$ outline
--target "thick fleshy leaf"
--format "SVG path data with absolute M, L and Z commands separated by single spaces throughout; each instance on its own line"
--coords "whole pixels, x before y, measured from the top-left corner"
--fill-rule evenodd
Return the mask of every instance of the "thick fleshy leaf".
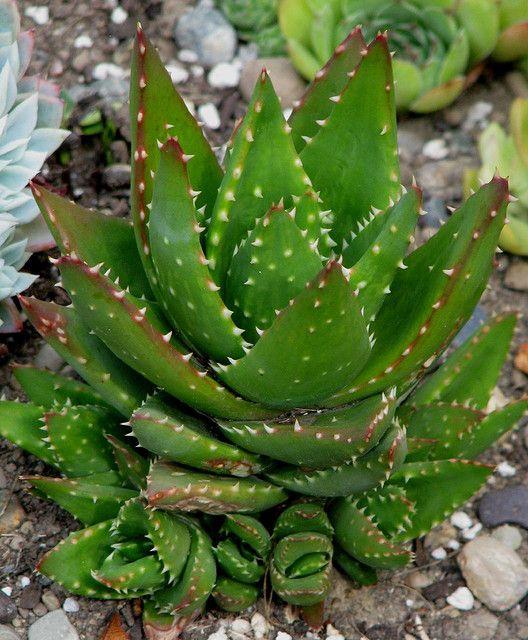
M 449 356 L 439 369 L 429 376 L 412 396 L 412 405 L 420 405 L 434 401 L 455 402 L 460 404 L 469 403 L 476 408 L 483 409 L 487 406 L 492 391 L 497 381 L 512 339 L 516 318 L 514 314 L 503 316 L 497 316 L 485 324 L 460 347 Z
M 207 255 L 216 284 L 224 288 L 227 272 L 235 249 L 254 226 L 257 219 L 263 216 L 273 204 L 277 204 L 284 198 L 285 207 L 289 208 L 293 206 L 292 196 L 301 196 L 311 184 L 298 157 L 290 134 L 291 129 L 284 119 L 280 104 L 268 75 L 264 70 L 257 83 L 245 118 L 236 131 L 227 160 L 226 173 L 220 189 L 207 235 Z
M 143 405 L 134 412 L 130 421 L 133 434 L 144 448 L 167 459 L 210 472 L 238 476 L 247 476 L 261 471 L 266 465 L 259 457 L 217 439 L 211 432 L 212 424 L 207 422 L 204 418 L 186 413 L 167 404 L 157 397 L 148 399 Z
M 188 526 L 183 522 L 170 514 L 159 511 L 148 510 L 148 531 L 147 535 L 152 543 L 153 549 L 163 566 L 163 572 L 168 574 L 169 579 L 172 583 L 181 575 L 184 570 L 191 547 L 191 533 Z
M 199 510 L 206 513 L 221 514 L 233 512 L 247 513 L 263 511 L 283 502 L 287 498 L 286 491 L 270 483 L 256 478 L 232 478 L 209 475 L 192 471 L 161 461 L 153 464 L 148 479 L 146 496 L 150 506 L 168 510 L 192 511 Z
M 223 173 L 203 133 L 175 88 L 155 49 L 138 26 L 132 62 L 130 89 L 131 138 L 132 142 L 132 213 L 138 248 L 148 274 L 155 287 L 157 282 L 151 260 L 147 224 L 152 196 L 154 179 L 151 172 L 157 172 L 160 154 L 158 141 L 165 142 L 168 137 L 177 137 L 186 153 L 194 156 L 189 165 L 189 174 L 193 189 L 201 192 L 197 201 L 197 207 L 207 206 L 206 218 L 210 214 Z
M 202 229 L 198 223 L 187 167 L 192 160 L 185 156 L 178 142 L 171 138 L 161 149 L 161 158 L 154 187 L 149 225 L 149 235 L 154 266 L 159 283 L 159 300 L 175 328 L 191 346 L 206 356 L 218 361 L 226 361 L 228 357 L 239 357 L 243 354 L 241 332 L 231 319 L 231 313 L 222 300 L 208 268 L 208 262 L 202 250 L 200 236 Z
M 104 270 L 110 269 L 113 279 L 119 278 L 123 287 L 129 287 L 135 296 L 150 295 L 150 288 L 136 246 L 133 229 L 129 221 L 122 218 L 107 215 L 84 208 L 38 185 L 32 184 L 33 194 L 53 236 L 62 253 L 74 253 L 91 266 L 102 263 Z
M 372 334 L 376 341 L 367 364 L 351 387 L 333 396 L 329 403 L 334 406 L 358 398 L 368 396 L 428 369 L 469 317 L 485 286 L 492 269 L 491 258 L 504 220 L 508 190 L 506 181 L 497 177 L 483 187 L 460 208 L 429 242 L 417 249 L 404 260 L 404 269 L 399 269 L 384 303 L 371 326 Z
M 244 583 L 222 576 L 217 581 L 211 595 L 219 607 L 224 610 L 230 612 L 240 612 L 246 610 L 257 601 L 259 594 L 259 588 L 253 585 Z
M 128 417 L 131 413 L 142 401 L 150 389 L 150 385 L 122 363 L 101 341 L 86 328 L 75 310 L 32 298 L 21 298 L 20 301 L 33 325 L 46 340 L 105 400 L 109 404 Z
M 57 466 L 55 458 L 44 439 L 44 435 L 41 430 L 44 409 L 29 403 L 23 404 L 19 402 L 3 400 L 0 404 L 0 435 L 49 464 Z
M 131 367 L 181 401 L 197 409 L 219 417 L 260 417 L 269 415 L 270 411 L 259 407 L 237 397 L 210 377 L 200 364 L 191 358 L 176 340 L 171 338 L 172 332 L 163 335 L 162 320 L 153 316 L 149 319 L 140 306 L 141 302 L 114 285 L 110 280 L 78 259 L 63 257 L 59 262 L 60 269 L 75 305 L 84 322 L 94 327 L 95 334 L 122 360 Z
M 270 406 L 286 408 L 301 406 L 312 406 L 328 397 L 347 380 L 352 380 L 364 365 L 370 349 L 366 327 L 356 299 L 338 263 L 330 261 L 314 281 L 295 298 L 290 305 L 278 315 L 273 325 L 267 329 L 254 347 L 241 359 L 226 367 L 220 367 L 219 377 L 243 396 Z M 339 361 L 335 360 L 335 352 L 340 354 Z
M 363 58 L 357 69 L 353 71 L 343 91 L 337 96 L 334 108 L 328 117 L 318 121 L 319 130 L 303 149 L 301 155 L 302 162 L 312 181 L 316 190 L 320 191 L 325 205 L 333 211 L 335 219 L 331 236 L 340 248 L 358 221 L 368 214 L 372 206 L 382 209 L 386 208 L 391 197 L 396 198 L 400 188 L 397 152 L 396 122 L 393 85 L 390 58 L 386 38 L 380 34 L 368 49 L 361 50 Z M 374 172 L 365 171 L 365 166 L 376 167 Z M 332 162 L 321 162 L 321 158 L 332 158 Z
M 57 503 L 85 525 L 91 525 L 107 520 L 116 516 L 122 504 L 127 500 L 136 496 L 137 492 L 132 490 L 113 486 L 103 486 L 85 482 L 83 478 L 50 478 L 35 476 L 25 476 L 24 480 L 30 483 L 37 493 L 50 499 Z
M 310 413 L 285 420 L 261 422 L 218 422 L 228 439 L 245 449 L 268 456 L 272 459 L 310 468 L 323 468 L 341 464 L 367 452 L 375 446 L 390 424 L 393 418 L 396 401 L 394 396 L 387 397 L 378 395 L 346 408 L 320 413 Z
M 149 465 L 148 460 L 139 454 L 131 447 L 114 436 L 110 434 L 106 434 L 106 440 L 110 443 L 119 473 L 129 486 L 139 489 L 144 489 L 146 484 L 146 476 L 148 472 Z

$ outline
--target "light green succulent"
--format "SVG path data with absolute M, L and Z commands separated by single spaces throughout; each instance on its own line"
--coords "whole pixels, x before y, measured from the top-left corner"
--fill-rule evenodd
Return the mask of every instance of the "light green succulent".
M 502 230 L 499 243 L 502 248 L 510 253 L 528 256 L 528 99 L 518 98 L 511 105 L 509 125 L 509 134 L 497 123 L 491 123 L 482 133 L 479 140 L 479 149 L 482 165 L 480 169 L 467 171 L 465 177 L 465 194 L 468 198 L 475 189 L 497 171 L 509 176 L 511 193 L 515 200 L 508 205 L 508 223 Z
M 528 2 L 525 0 L 497 0 L 497 5 L 499 16 L 499 28 L 500 32 L 498 40 L 491 57 L 500 62 L 512 62 L 528 56 Z
M 311 85 L 287 121 L 267 72 L 259 75 L 247 113 L 233 135 L 222 167 L 142 30 L 138 28 L 131 78 L 132 196 L 130 221 L 89 211 L 35 184 L 34 194 L 63 255 L 55 263 L 73 303 L 67 307 L 21 296 L 21 303 L 37 330 L 86 382 L 79 382 L 26 366 L 15 373 L 30 403 L 0 402 L 0 433 L 56 468 L 61 477 L 27 477 L 33 489 L 69 510 L 84 525 L 44 556 L 37 569 L 73 593 L 101 599 L 144 598 L 146 637 L 176 637 L 186 623 L 202 613 L 210 597 L 222 608 L 236 612 L 251 606 L 268 586 L 284 601 L 301 607 L 308 619 L 315 620 L 330 589 L 334 562 L 356 583 L 373 582 L 377 569 L 399 569 L 412 560 L 411 541 L 440 522 L 484 484 L 492 469 L 473 460 L 520 419 L 528 405 L 524 400 L 489 414 L 485 409 L 509 347 L 516 317 L 493 318 L 431 375 L 435 363 L 471 315 L 489 279 L 509 197 L 507 181 L 496 175 L 476 192 L 425 245 L 409 251 L 421 209 L 421 193 L 416 185 L 401 186 L 391 59 L 386 36 L 379 34 L 367 47 L 359 31 L 351 34 Z
M 27 184 L 39 171 L 46 159 L 62 142 L 69 133 L 60 128 L 64 106 L 58 96 L 58 87 L 51 83 L 36 76 L 25 76 L 34 44 L 33 32 L 20 32 L 20 18 L 15 0 L 0 0 L 0 332 L 9 332 L 20 328 L 20 321 L 17 310 L 10 298 L 28 287 L 36 276 L 18 272 L 33 251 L 38 251 L 55 245 L 40 216 Z
M 458 97 L 468 83 L 467 71 L 492 51 L 498 37 L 498 16 L 494 0 L 368 0 L 279 0 L 279 21 L 287 42 L 292 61 L 302 75 L 311 80 L 321 65 L 354 27 L 361 25 L 368 41 L 379 32 L 388 31 L 391 50 L 395 51 L 394 64 L 397 107 L 401 110 L 409 110 L 422 113 L 434 111 L 445 107 Z

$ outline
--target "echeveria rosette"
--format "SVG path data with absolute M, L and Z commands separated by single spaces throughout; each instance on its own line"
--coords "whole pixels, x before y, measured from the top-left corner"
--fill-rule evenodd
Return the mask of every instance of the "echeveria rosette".
M 357 583 L 373 582 L 376 569 L 399 568 L 411 559 L 410 543 L 471 496 L 492 470 L 472 460 L 513 425 L 527 408 L 524 400 L 488 415 L 484 410 L 507 352 L 515 317 L 494 318 L 430 377 L 427 373 L 471 314 L 489 278 L 509 196 L 506 180 L 496 176 L 478 190 L 423 247 L 408 252 L 421 207 L 421 191 L 400 185 L 391 59 L 386 38 L 379 34 L 368 47 L 358 29 L 348 36 L 315 80 L 287 122 L 266 71 L 259 77 L 247 114 L 233 134 L 223 168 L 176 90 L 154 49 L 139 28 L 131 73 L 132 220 L 116 219 L 82 208 L 35 184 L 34 194 L 63 256 L 56 263 L 73 303 L 69 308 L 21 296 L 23 308 L 39 332 L 86 382 L 80 382 L 25 366 L 15 372 L 30 403 L 0 402 L 0 433 L 56 468 L 60 478 L 27 477 L 34 490 L 55 500 L 86 526 L 46 554 L 38 569 L 78 595 L 107 599 L 143 597 L 146 636 L 176 633 L 203 611 L 209 597 L 231 612 L 249 607 L 269 584 L 281 599 L 304 608 L 313 622 L 329 589 L 333 560 Z
M 497 43 L 492 53 L 492 57 L 499 62 L 512 62 L 524 59 L 522 63 L 523 68 L 527 66 L 528 48 L 528 4 L 523 0 L 498 0 L 497 5 L 499 16 L 499 29 L 500 31 Z
M 501 232 L 499 243 L 501 248 L 511 253 L 524 256 L 528 255 L 528 99 L 517 98 L 512 104 L 510 112 L 509 133 L 497 123 L 490 123 L 482 133 L 478 143 L 482 166 L 477 170 L 467 170 L 465 178 L 465 193 L 467 197 L 484 181 L 491 177 L 497 171 L 504 175 L 508 175 L 511 193 L 514 199 L 508 206 L 508 223 Z
M 276 56 L 283 55 L 285 51 L 285 41 L 277 22 L 277 10 L 278 0 L 218 0 L 217 5 L 237 30 L 242 39 L 256 44 L 261 57 Z
M 68 133 L 60 128 L 64 103 L 59 99 L 57 86 L 36 76 L 26 76 L 34 44 L 34 31 L 22 32 L 20 28 L 20 18 L 15 0 L 0 0 L 0 332 L 13 331 L 21 327 L 20 319 L 10 297 L 26 289 L 37 277 L 18 272 L 31 253 L 54 246 L 51 237 L 39 214 L 39 210 L 27 186 L 28 182 L 37 174 L 46 158 L 60 145 Z
M 281 0 L 279 6 L 279 21 L 288 43 L 289 52 L 293 62 L 302 75 L 311 80 L 321 65 L 331 54 L 334 49 L 357 24 L 361 26 L 368 41 L 379 32 L 389 31 L 390 49 L 395 52 L 393 67 L 396 84 L 396 100 L 398 109 L 424 113 L 438 110 L 448 105 L 460 95 L 468 82 L 467 71 L 490 53 L 494 46 L 498 35 L 498 16 L 493 0 L 465 0 L 461 2 L 450 0 L 411 0 L 400 2 L 385 0 L 333 0 L 329 2 L 318 0 Z

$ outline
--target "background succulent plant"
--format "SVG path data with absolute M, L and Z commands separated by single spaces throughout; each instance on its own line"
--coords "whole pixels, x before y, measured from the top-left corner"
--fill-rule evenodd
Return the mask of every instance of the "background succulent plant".
M 317 608 L 328 592 L 333 559 L 357 583 L 373 582 L 376 569 L 400 567 L 413 557 L 409 544 L 473 494 L 492 470 L 471 460 L 518 420 L 528 406 L 524 400 L 489 415 L 484 410 L 507 352 L 515 317 L 495 318 L 429 377 L 435 362 L 470 315 L 488 280 L 509 197 L 506 181 L 494 175 L 426 244 L 408 253 L 421 205 L 420 190 L 400 185 L 391 61 L 386 38 L 379 34 L 368 47 L 358 29 L 346 37 L 286 122 L 266 71 L 258 79 L 248 112 L 233 134 L 223 169 L 172 83 L 154 49 L 139 28 L 131 79 L 131 114 L 133 147 L 132 222 L 88 211 L 34 184 L 34 194 L 63 255 L 57 263 L 73 304 L 68 307 L 21 297 L 21 303 L 37 329 L 87 383 L 81 383 L 31 368 L 19 368 L 16 375 L 31 403 L 0 403 L 0 433 L 57 468 L 62 478 L 27 478 L 34 490 L 55 500 L 86 525 L 44 556 L 38 569 L 77 594 L 101 598 L 144 597 L 146 634 L 175 633 L 202 611 L 210 595 L 226 610 L 241 610 L 254 602 L 267 575 L 280 598 L 308 609 Z
M 528 4 L 523 0 L 498 0 L 497 4 L 499 16 L 499 37 L 492 54 L 494 59 L 500 62 L 512 62 L 528 56 Z
M 277 21 L 277 8 L 278 0 L 218 0 L 218 6 L 238 31 L 241 38 L 257 45 L 261 56 L 278 56 L 285 54 L 285 41 Z
M 293 62 L 302 75 L 311 80 L 339 42 L 357 25 L 362 25 L 367 41 L 381 31 L 389 31 L 391 50 L 395 51 L 394 67 L 397 108 L 423 113 L 437 110 L 446 106 L 459 96 L 467 83 L 466 71 L 489 54 L 496 44 L 498 33 L 498 14 L 493 0 L 460 1 L 446 0 L 407 0 L 403 1 L 377 0 L 366 2 L 359 0 L 333 0 L 327 3 L 316 0 L 279 0 L 279 21 L 288 43 L 288 48 Z
M 528 255 L 528 100 L 519 98 L 512 103 L 510 114 L 510 132 L 508 133 L 497 123 L 490 123 L 482 133 L 479 140 L 479 150 L 482 162 L 481 168 L 477 170 L 467 170 L 465 177 L 465 194 L 468 198 L 472 192 L 498 169 L 504 175 L 508 175 L 512 195 L 516 198 L 508 206 L 509 225 L 505 226 L 500 236 L 499 245 L 505 250 L 518 255 Z
M 68 133 L 60 128 L 62 119 L 63 105 L 58 96 L 58 87 L 51 83 L 36 76 L 26 76 L 34 44 L 34 33 L 20 31 L 20 18 L 15 0 L 0 0 L 0 332 L 13 331 L 20 327 L 19 317 L 10 297 L 26 289 L 36 277 L 19 271 L 31 253 L 53 246 L 50 235 L 40 217 L 38 208 L 26 184 L 37 174 L 46 158 L 60 145 Z

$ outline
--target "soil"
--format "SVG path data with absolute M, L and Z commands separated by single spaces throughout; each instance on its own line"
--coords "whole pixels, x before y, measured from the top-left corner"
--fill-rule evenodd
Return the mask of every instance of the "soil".
M 355 591 L 336 573 L 334 590 L 327 607 L 328 620 L 349 640 L 446 639 L 506 640 L 528 638 L 528 598 L 506 613 L 491 613 L 481 605 L 467 613 L 446 605 L 445 597 L 464 582 L 458 571 L 454 552 L 443 561 L 433 561 L 419 540 L 416 566 L 401 573 L 383 575 L 377 586 Z M 131 18 L 116 26 L 110 18 L 114 3 L 109 0 L 47 0 L 50 16 L 48 24 L 38 27 L 38 40 L 32 68 L 58 81 L 65 88 L 90 86 L 96 64 L 110 61 L 127 70 L 134 24 L 139 18 L 167 61 L 176 58 L 177 51 L 172 36 L 173 22 L 190 2 L 183 0 L 122 0 L 121 4 Z M 425 190 L 425 203 L 438 196 L 452 206 L 462 199 L 461 176 L 464 167 L 478 165 L 475 142 L 480 126 L 466 127 L 474 104 L 480 101 L 491 104 L 491 118 L 505 124 L 509 106 L 516 92 L 526 90 L 515 75 L 504 78 L 493 68 L 452 107 L 430 117 L 403 117 L 400 128 L 409 144 L 402 145 L 403 175 L 407 184 L 415 174 Z M 8 512 L 17 520 L 16 528 L 0 535 L 0 588 L 10 587 L 18 612 L 12 624 L 22 638 L 43 609 L 23 607 L 28 600 L 26 588 L 53 592 L 61 604 L 67 595 L 61 587 L 33 573 L 37 559 L 77 526 L 71 518 L 55 505 L 30 495 L 20 476 L 48 472 L 44 464 L 4 441 L 0 442 L 0 523 Z M 108 109 L 100 97 L 89 92 L 73 110 L 70 127 L 74 130 L 62 153 L 48 161 L 41 178 L 59 191 L 69 194 L 85 206 L 96 207 L 116 216 L 128 214 L 128 184 L 111 188 L 107 175 L 108 151 L 98 137 L 83 135 L 79 122 L 94 108 Z M 134 603 L 108 603 L 76 598 L 81 609 L 68 615 L 82 640 L 97 640 L 117 606 L 133 640 L 143 638 Z M 23 397 L 11 375 L 11 362 L 27 363 L 44 357 L 42 341 L 27 322 L 22 333 L 0 338 L 0 386 L 8 398 Z M 245 109 L 237 90 L 213 90 L 203 78 L 192 78 L 179 88 L 185 97 L 197 104 L 212 101 L 218 106 L 223 128 L 208 134 L 213 144 L 224 144 L 236 119 Z M 498 443 L 483 459 L 493 464 L 506 460 L 517 469 L 515 476 L 506 479 L 494 474 L 489 486 L 498 487 L 518 483 L 528 484 L 528 450 L 522 427 Z M 509 290 L 502 284 L 507 268 L 515 259 L 503 254 L 498 256 L 496 268 L 481 305 L 489 313 L 517 310 L 524 314 L 528 307 L 528 293 Z M 28 262 L 27 271 L 41 274 L 28 294 L 64 304 L 67 295 L 55 285 L 59 276 L 45 254 L 37 254 Z M 259 608 L 273 621 L 276 630 L 282 629 L 295 637 L 304 637 L 306 629 L 291 609 L 273 605 L 272 610 L 260 603 Z M 112 159 L 124 164 L 128 161 L 126 105 L 121 105 L 112 115 L 118 128 L 113 140 Z M 506 398 L 520 397 L 527 391 L 527 377 L 513 367 L 510 356 L 498 385 Z M 193 638 L 206 637 L 231 617 L 211 611 L 199 622 L 189 627 L 185 635 Z M 426 141 L 439 138 L 445 140 L 450 154 L 439 162 L 426 158 L 421 151 Z M 528 341 L 528 325 L 524 315 L 519 322 L 511 353 L 515 354 L 520 344 Z M 417 591 L 410 577 L 413 572 L 428 576 L 435 589 Z M 74 40 L 81 34 L 90 36 L 95 44 L 87 50 L 74 47 Z M 522 558 L 528 559 L 528 532 L 523 530 Z M 478 496 L 463 509 L 477 522 L 474 507 Z M 31 587 L 21 588 L 21 578 L 30 577 Z M 21 11 L 34 3 L 30 0 L 20 0 Z M 24 19 L 25 26 L 34 26 L 29 19 Z

